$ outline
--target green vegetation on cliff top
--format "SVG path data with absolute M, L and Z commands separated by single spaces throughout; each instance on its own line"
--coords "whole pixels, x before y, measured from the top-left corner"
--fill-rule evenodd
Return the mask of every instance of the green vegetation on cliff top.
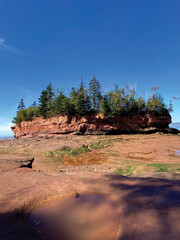
M 128 87 L 120 89 L 117 85 L 114 88 L 114 89 L 105 93 L 102 92 L 100 83 L 98 82 L 95 77 L 89 82 L 89 86 L 87 89 L 84 85 L 82 81 L 78 89 L 72 88 L 70 94 L 66 94 L 62 91 L 54 90 L 52 87 L 51 82 L 41 93 L 39 100 L 39 104 L 33 103 L 30 107 L 26 108 L 22 98 L 19 104 L 16 117 L 13 118 L 13 123 L 19 124 L 23 121 L 31 120 L 35 117 L 49 118 L 54 116 L 71 114 L 72 115 L 76 114 L 83 115 L 88 114 L 94 112 L 98 112 L 102 113 L 105 117 L 110 118 L 116 115 L 125 116 L 131 116 L 139 114 L 143 115 L 147 114 L 154 115 L 169 115 L 169 112 L 172 111 L 172 105 L 170 104 L 169 108 L 166 107 L 161 94 L 157 92 L 157 88 L 152 88 L 152 93 L 149 99 L 145 99 L 136 93 L 135 89 Z

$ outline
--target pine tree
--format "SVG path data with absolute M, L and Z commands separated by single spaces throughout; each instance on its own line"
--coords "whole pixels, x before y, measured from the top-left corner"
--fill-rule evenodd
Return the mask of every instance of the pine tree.
M 75 107 L 78 114 L 83 115 L 86 113 L 86 106 L 85 95 L 85 91 L 83 82 L 81 81 L 80 87 L 81 88 L 77 89 L 77 91 L 76 106 Z
M 68 114 L 70 112 L 69 99 L 64 95 L 62 91 L 61 90 L 58 96 L 55 101 L 55 110 L 56 114 Z
M 75 113 L 82 115 L 83 115 L 91 111 L 91 103 L 90 99 L 88 95 L 88 93 L 84 86 L 83 82 L 81 81 L 80 87 L 76 90 L 75 88 L 72 88 L 72 90 L 70 94 L 71 98 L 70 97 L 71 108 L 71 112 L 72 114 Z
M 18 106 L 18 111 L 25 109 L 25 106 L 24 101 L 25 100 L 21 99 Z
M 110 113 L 110 110 L 108 104 L 107 97 L 105 96 L 101 99 L 100 104 L 100 108 L 101 112 L 104 116 L 108 117 Z
M 134 89 L 128 87 L 120 89 L 115 85 L 114 89 L 109 92 L 105 94 L 101 95 L 101 87 L 99 83 L 94 76 L 89 84 L 89 88 L 87 92 L 82 80 L 80 86 L 76 89 L 73 87 L 69 97 L 67 96 L 61 91 L 55 94 L 55 92 L 52 87 L 51 83 L 42 91 L 39 100 L 39 106 L 37 106 L 35 101 L 29 108 L 25 108 L 24 100 L 23 99 L 19 102 L 17 114 L 13 121 L 18 124 L 24 121 L 32 120 L 34 116 L 35 117 L 41 116 L 45 118 L 63 114 L 65 115 L 69 114 L 78 114 L 83 115 L 87 114 L 93 110 L 96 111 L 100 111 L 105 116 L 109 118 L 116 116 L 114 115 L 126 116 L 130 116 L 134 115 L 139 114 L 164 115 L 168 115 L 173 109 L 171 101 L 168 109 L 165 104 L 161 94 L 156 92 L 159 87 L 152 88 L 152 93 L 150 98 L 145 101 L 142 97 L 138 97 Z M 177 100 L 180 98 L 174 97 L 172 98 Z
M 36 101 L 34 101 L 30 107 L 32 108 L 37 107 Z
M 81 80 L 80 88 L 78 89 L 77 90 L 77 95 L 76 106 L 76 110 L 78 114 L 83 115 L 91 110 L 91 104 L 90 99 L 84 86 L 84 84 Z
M 89 86 L 89 90 L 90 98 L 92 101 L 94 111 L 99 111 L 100 107 L 100 102 L 102 98 L 101 93 L 101 86 L 99 82 L 99 80 L 98 82 L 94 76 L 93 79 L 90 81 Z
M 52 86 L 52 85 L 50 82 L 46 88 L 48 101 L 50 102 L 50 101 L 53 97 L 54 96 L 54 92 Z
M 107 97 L 108 105 L 110 110 L 110 114 L 113 118 L 114 115 L 121 115 L 123 111 L 123 103 L 125 98 L 125 94 L 124 89 L 118 89 L 118 87 L 116 87 L 113 91 L 109 92 L 108 92 Z
M 50 82 L 46 88 L 48 103 L 48 115 L 49 117 L 53 115 L 54 113 L 54 103 L 55 105 L 54 100 L 54 94 L 55 96 L 54 91 L 52 87 L 52 85 Z
M 39 107 L 39 112 L 41 116 L 45 118 L 47 117 L 49 108 L 48 107 L 48 94 L 46 90 L 43 90 L 41 93 L 41 95 L 39 99 L 40 106 Z

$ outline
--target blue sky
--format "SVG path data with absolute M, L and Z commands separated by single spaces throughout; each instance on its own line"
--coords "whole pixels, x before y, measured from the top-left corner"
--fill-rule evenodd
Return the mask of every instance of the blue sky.
M 116 82 L 121 88 L 128 84 L 136 84 L 139 94 L 145 94 L 152 87 L 158 86 L 167 104 L 173 96 L 180 97 L 180 4 L 180 0 L 73 0 L 5 0 L 0 0 L 0 115 L 0 135 L 8 135 L 12 134 L 9 129 L 13 117 L 16 113 L 18 103 L 22 97 L 27 107 L 39 97 L 41 91 L 51 82 L 55 88 L 70 88 L 79 84 L 82 76 L 86 84 L 94 75 L 102 84 L 104 90 L 111 89 Z M 180 101 L 173 100 L 174 110 L 172 114 L 173 122 L 180 122 Z

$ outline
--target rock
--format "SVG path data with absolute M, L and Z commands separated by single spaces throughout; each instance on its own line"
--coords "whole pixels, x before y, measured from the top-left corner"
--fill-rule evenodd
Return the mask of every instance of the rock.
M 164 128 L 166 129 L 162 129 L 161 131 L 162 133 L 166 133 L 169 134 L 167 133 L 172 134 L 176 134 L 180 133 L 180 131 L 178 129 L 172 128 Z
M 139 115 L 135 115 L 131 117 L 121 116 L 116 116 L 112 118 L 106 118 L 101 114 L 97 114 L 93 113 L 85 116 L 75 115 L 59 116 L 48 119 L 44 119 L 40 117 L 35 118 L 31 121 L 25 121 L 21 122 L 20 126 L 16 125 L 11 128 L 14 133 L 15 138 L 24 138 L 36 136 L 47 139 L 57 137 L 61 134 L 73 134 L 77 135 L 84 134 L 109 134 L 132 133 L 152 133 L 166 129 L 166 131 L 177 132 L 174 130 L 167 130 L 171 121 L 171 116 L 161 116 Z
M 80 195 L 77 191 L 75 197 L 78 198 L 80 197 Z
M 32 164 L 34 160 L 34 158 L 27 158 L 23 159 L 0 159 L 0 172 L 10 171 L 15 170 L 22 168 L 32 168 Z

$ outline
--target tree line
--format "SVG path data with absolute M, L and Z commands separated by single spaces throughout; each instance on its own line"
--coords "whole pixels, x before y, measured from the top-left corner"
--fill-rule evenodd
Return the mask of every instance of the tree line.
M 78 114 L 82 116 L 88 114 L 95 112 L 101 112 L 105 117 L 110 118 L 114 117 L 115 115 L 126 116 L 131 116 L 139 114 L 143 115 L 147 114 L 154 115 L 169 115 L 169 112 L 172 111 L 172 104 L 167 107 L 164 102 L 163 98 L 161 94 L 157 92 L 157 87 L 152 89 L 152 93 L 150 97 L 146 99 L 138 95 L 134 88 L 126 86 L 126 88 L 119 88 L 116 84 L 113 90 L 103 93 L 102 88 L 99 81 L 94 77 L 89 83 L 88 89 L 85 86 L 82 80 L 79 87 L 80 88 L 72 88 L 70 94 L 65 94 L 62 89 L 61 91 L 54 90 L 51 83 L 49 83 L 45 90 L 42 91 L 39 99 L 39 103 L 34 102 L 30 107 L 26 108 L 22 98 L 19 104 L 16 117 L 14 117 L 13 122 L 18 124 L 22 121 L 26 121 L 31 120 L 35 117 L 49 118 L 55 116 L 72 114 L 70 115 Z

